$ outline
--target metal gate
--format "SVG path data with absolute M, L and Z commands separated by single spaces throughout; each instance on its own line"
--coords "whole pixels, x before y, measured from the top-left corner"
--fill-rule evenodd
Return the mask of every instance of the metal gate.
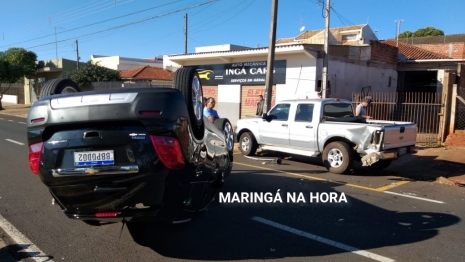
M 457 98 L 456 105 L 455 126 L 455 130 L 465 130 L 465 87 L 458 87 L 457 90 L 457 95 L 456 100 Z
M 354 108 L 367 97 L 373 99 L 371 105 L 368 109 L 368 115 L 377 120 L 399 121 L 412 122 L 416 123 L 418 128 L 417 143 L 437 143 L 441 140 L 440 131 L 442 109 L 445 99 L 440 92 L 373 92 L 369 94 L 353 93 L 352 97 L 352 101 Z

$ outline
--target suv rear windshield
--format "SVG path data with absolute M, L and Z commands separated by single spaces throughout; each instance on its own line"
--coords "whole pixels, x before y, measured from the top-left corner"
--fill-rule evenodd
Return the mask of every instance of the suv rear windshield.
M 353 109 L 351 104 L 343 103 L 330 103 L 324 105 L 323 114 L 324 117 L 337 117 L 335 118 L 348 116 L 352 117 L 354 116 Z

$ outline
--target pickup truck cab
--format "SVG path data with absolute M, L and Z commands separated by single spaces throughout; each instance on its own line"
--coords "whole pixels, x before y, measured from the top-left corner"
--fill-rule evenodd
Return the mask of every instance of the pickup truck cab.
M 416 123 L 372 120 L 367 120 L 354 116 L 354 111 L 351 102 L 347 100 L 329 98 L 327 99 L 303 99 L 279 101 L 269 112 L 260 117 L 243 118 L 237 121 L 235 132 L 235 141 L 239 143 L 240 151 L 247 156 L 254 155 L 257 149 L 282 152 L 313 157 L 321 156 L 324 164 L 329 171 L 335 173 L 345 173 L 351 169 L 355 160 L 361 161 L 364 166 L 370 166 L 375 169 L 382 169 L 388 166 L 395 159 L 404 154 L 412 153 L 416 142 Z

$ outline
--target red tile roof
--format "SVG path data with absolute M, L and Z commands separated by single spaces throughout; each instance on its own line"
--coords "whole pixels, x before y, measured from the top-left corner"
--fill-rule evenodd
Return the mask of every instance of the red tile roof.
M 120 71 L 120 77 L 123 79 L 132 79 L 157 80 L 172 81 L 173 79 L 174 73 L 166 70 L 162 68 L 146 66 L 142 66 L 144 67 L 139 67 L 127 70 L 124 70 Z
M 426 50 L 400 41 L 398 43 L 398 47 L 399 53 L 403 54 L 408 60 L 420 60 L 441 59 L 450 59 L 449 57 L 429 51 Z M 396 45 L 396 40 L 394 39 L 390 39 L 386 40 L 380 41 L 381 43 L 390 45 L 395 47 Z

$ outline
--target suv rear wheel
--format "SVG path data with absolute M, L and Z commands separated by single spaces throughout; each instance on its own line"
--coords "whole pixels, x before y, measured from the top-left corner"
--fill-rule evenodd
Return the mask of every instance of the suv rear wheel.
M 40 93 L 39 98 L 40 98 L 53 95 L 58 94 L 72 93 L 81 92 L 81 91 L 79 87 L 75 82 L 70 79 L 63 78 L 59 78 L 57 79 L 53 79 L 46 82 L 43 87 Z
M 187 105 L 189 116 L 189 120 L 191 128 L 196 139 L 202 139 L 204 134 L 203 109 L 203 92 L 199 77 L 197 71 L 194 67 L 185 67 L 178 69 L 175 73 L 173 83 L 173 87 L 181 91 L 183 95 Z

